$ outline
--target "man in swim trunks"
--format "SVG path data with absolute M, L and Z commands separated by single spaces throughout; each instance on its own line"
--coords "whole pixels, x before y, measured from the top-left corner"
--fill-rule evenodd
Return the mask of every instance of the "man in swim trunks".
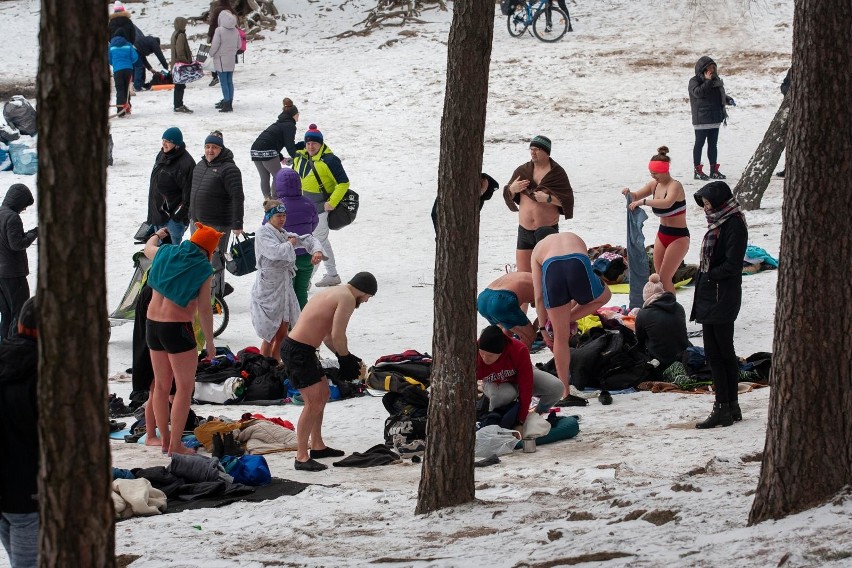
M 147 314 L 146 338 L 150 353 L 154 376 L 152 400 L 155 418 L 161 437 L 162 452 L 169 455 L 195 453 L 182 445 L 181 439 L 189 411 L 198 360 L 196 342 L 192 322 L 197 311 L 205 339 L 207 352 L 211 358 L 215 355 L 211 302 L 211 284 L 214 272 L 210 259 L 224 233 L 196 222 L 196 229 L 189 238 L 178 245 L 158 245 L 168 234 L 166 228 L 159 229 L 146 242 L 144 253 L 152 262 L 147 282 L 153 291 Z M 174 380 L 175 393 L 170 414 L 169 409 L 169 395 Z M 148 445 L 157 445 L 156 440 L 148 440 Z
M 532 274 L 528 272 L 512 272 L 498 278 L 479 294 L 477 301 L 477 310 L 490 324 L 499 326 L 508 336 L 515 334 L 528 349 L 535 339 L 536 329 L 526 316 L 525 308 L 534 300 L 534 291 Z
M 295 469 L 307 471 L 321 471 L 328 468 L 316 459 L 344 456 L 344 452 L 327 446 L 322 437 L 322 425 L 324 408 L 329 398 L 329 387 L 316 351 L 323 342 L 337 356 L 339 364 L 339 377 L 343 380 L 353 380 L 360 376 L 361 360 L 349 351 L 346 330 L 353 311 L 374 296 L 377 290 L 377 281 L 370 272 L 359 272 L 348 283 L 330 287 L 312 296 L 302 311 L 298 321 L 281 345 L 281 358 L 292 385 L 300 391 L 304 405 L 297 424 L 297 452 L 294 465 Z
M 532 272 L 537 316 L 543 328 L 548 320 L 552 328 L 552 336 L 546 332 L 542 334 L 546 344 L 553 352 L 558 376 L 564 387 L 563 397 L 569 396 L 569 385 L 570 353 L 569 340 L 572 324 L 583 317 L 594 313 L 611 299 L 611 291 L 593 271 L 585 242 L 574 233 L 567 232 L 549 236 L 537 244 L 532 253 Z
M 516 265 L 519 272 L 531 272 L 530 258 L 533 248 L 542 239 L 550 234 L 558 231 L 559 216 L 563 214 L 565 219 L 571 219 L 573 215 L 574 198 L 572 187 L 565 171 L 560 165 L 550 158 L 551 142 L 549 138 L 540 135 L 533 138 L 529 148 L 531 160 L 517 168 L 512 175 L 510 183 L 504 187 L 504 200 L 511 211 L 519 211 L 519 222 L 516 252 Z

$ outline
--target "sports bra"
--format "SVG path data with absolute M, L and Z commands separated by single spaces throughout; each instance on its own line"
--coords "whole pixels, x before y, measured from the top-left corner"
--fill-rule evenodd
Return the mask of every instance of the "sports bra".
M 652 207 L 653 213 L 659 217 L 671 217 L 681 215 L 685 215 L 686 211 L 686 200 L 681 200 L 673 203 L 670 207 L 664 208 L 660 208 Z

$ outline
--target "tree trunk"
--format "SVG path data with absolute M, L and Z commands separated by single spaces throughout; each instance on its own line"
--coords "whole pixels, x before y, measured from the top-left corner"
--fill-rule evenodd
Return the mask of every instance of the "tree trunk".
M 38 396 L 39 402 L 40 461 L 39 484 L 40 520 L 40 567 L 98 566 L 115 566 L 113 509 L 110 493 L 111 474 L 107 406 L 107 322 L 105 275 L 105 196 L 109 98 L 109 70 L 107 64 L 107 12 L 103 2 L 90 0 L 75 2 L 72 9 L 62 0 L 41 0 L 38 94 L 38 143 L 39 165 L 38 188 L 39 244 L 38 290 L 40 342 Z
M 438 178 L 438 217 L 434 296 L 434 359 L 428 419 L 427 444 L 416 509 L 419 514 L 472 501 L 475 497 L 473 460 L 475 411 L 476 313 L 475 304 L 477 280 L 479 219 L 478 208 L 493 24 L 494 3 L 490 0 L 456 1 L 448 43 L 447 81 L 441 126 L 440 155 Z
M 750 160 L 740 180 L 732 191 L 744 209 L 749 210 L 759 209 L 761 200 L 772 178 L 773 171 L 777 165 L 785 146 L 790 103 L 789 102 L 790 96 L 785 96 L 763 139 Z
M 765 448 L 760 477 L 749 519 L 751 524 L 792 514 L 822 503 L 852 482 L 852 322 L 852 284 L 841 274 L 852 253 L 852 221 L 848 209 L 849 185 L 852 178 L 852 113 L 847 96 L 852 89 L 852 74 L 836 72 L 852 61 L 852 43 L 848 42 L 849 24 L 852 19 L 852 4 L 847 0 L 798 0 L 795 6 L 792 66 L 795 85 L 787 95 L 792 97 L 788 140 L 774 342 L 772 386 Z

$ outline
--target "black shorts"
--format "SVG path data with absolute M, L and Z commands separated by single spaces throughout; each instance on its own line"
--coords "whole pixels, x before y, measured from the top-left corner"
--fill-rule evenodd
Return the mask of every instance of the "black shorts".
M 183 353 L 197 348 L 192 322 L 160 322 L 148 319 L 146 326 L 146 341 L 150 350 L 155 351 L 165 351 L 171 354 Z
M 539 241 L 552 234 L 558 233 L 558 224 L 550 226 L 540 227 L 538 229 L 532 230 L 527 229 L 522 226 L 518 225 L 517 250 L 532 250 Z
M 300 390 L 318 383 L 322 380 L 325 374 L 321 366 L 315 347 L 292 340 L 288 337 L 283 342 L 280 350 L 280 354 L 288 377 L 293 387 Z

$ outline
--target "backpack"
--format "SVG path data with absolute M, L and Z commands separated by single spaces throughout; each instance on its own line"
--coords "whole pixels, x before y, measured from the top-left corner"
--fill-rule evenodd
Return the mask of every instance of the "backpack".
M 237 30 L 239 34 L 240 38 L 240 47 L 238 51 L 237 50 L 237 55 L 243 54 L 246 50 L 247 46 L 247 40 L 246 33 L 245 29 L 238 27 Z
M 366 378 L 366 384 L 368 388 L 398 393 L 408 386 L 414 386 L 424 390 L 428 387 L 423 382 L 412 377 L 406 376 L 397 371 L 390 370 L 386 370 L 382 368 L 371 367 Z
M 278 369 L 277 361 L 273 358 L 243 350 L 238 353 L 240 360 L 240 374 L 246 379 L 246 387 L 244 400 L 248 401 L 267 400 L 277 400 L 285 398 L 284 379 L 283 372 Z
M 614 330 L 605 330 L 601 328 L 593 328 L 582 336 L 579 347 L 571 349 L 571 358 L 570 367 L 572 384 L 581 390 L 588 387 L 609 390 L 620 390 L 631 387 L 645 379 L 649 372 L 648 355 L 640 350 L 634 333 L 626 327 L 621 326 Z
M 518 2 L 518 0 L 501 0 L 500 5 L 502 15 L 507 16 L 511 14 L 514 10 L 515 6 Z
M 393 446 L 394 436 L 402 435 L 407 443 L 417 440 L 425 440 L 428 411 L 428 393 L 415 386 L 410 386 L 399 392 L 389 392 L 383 396 L 382 402 L 386 409 L 391 415 L 386 419 L 384 429 L 385 444 Z

